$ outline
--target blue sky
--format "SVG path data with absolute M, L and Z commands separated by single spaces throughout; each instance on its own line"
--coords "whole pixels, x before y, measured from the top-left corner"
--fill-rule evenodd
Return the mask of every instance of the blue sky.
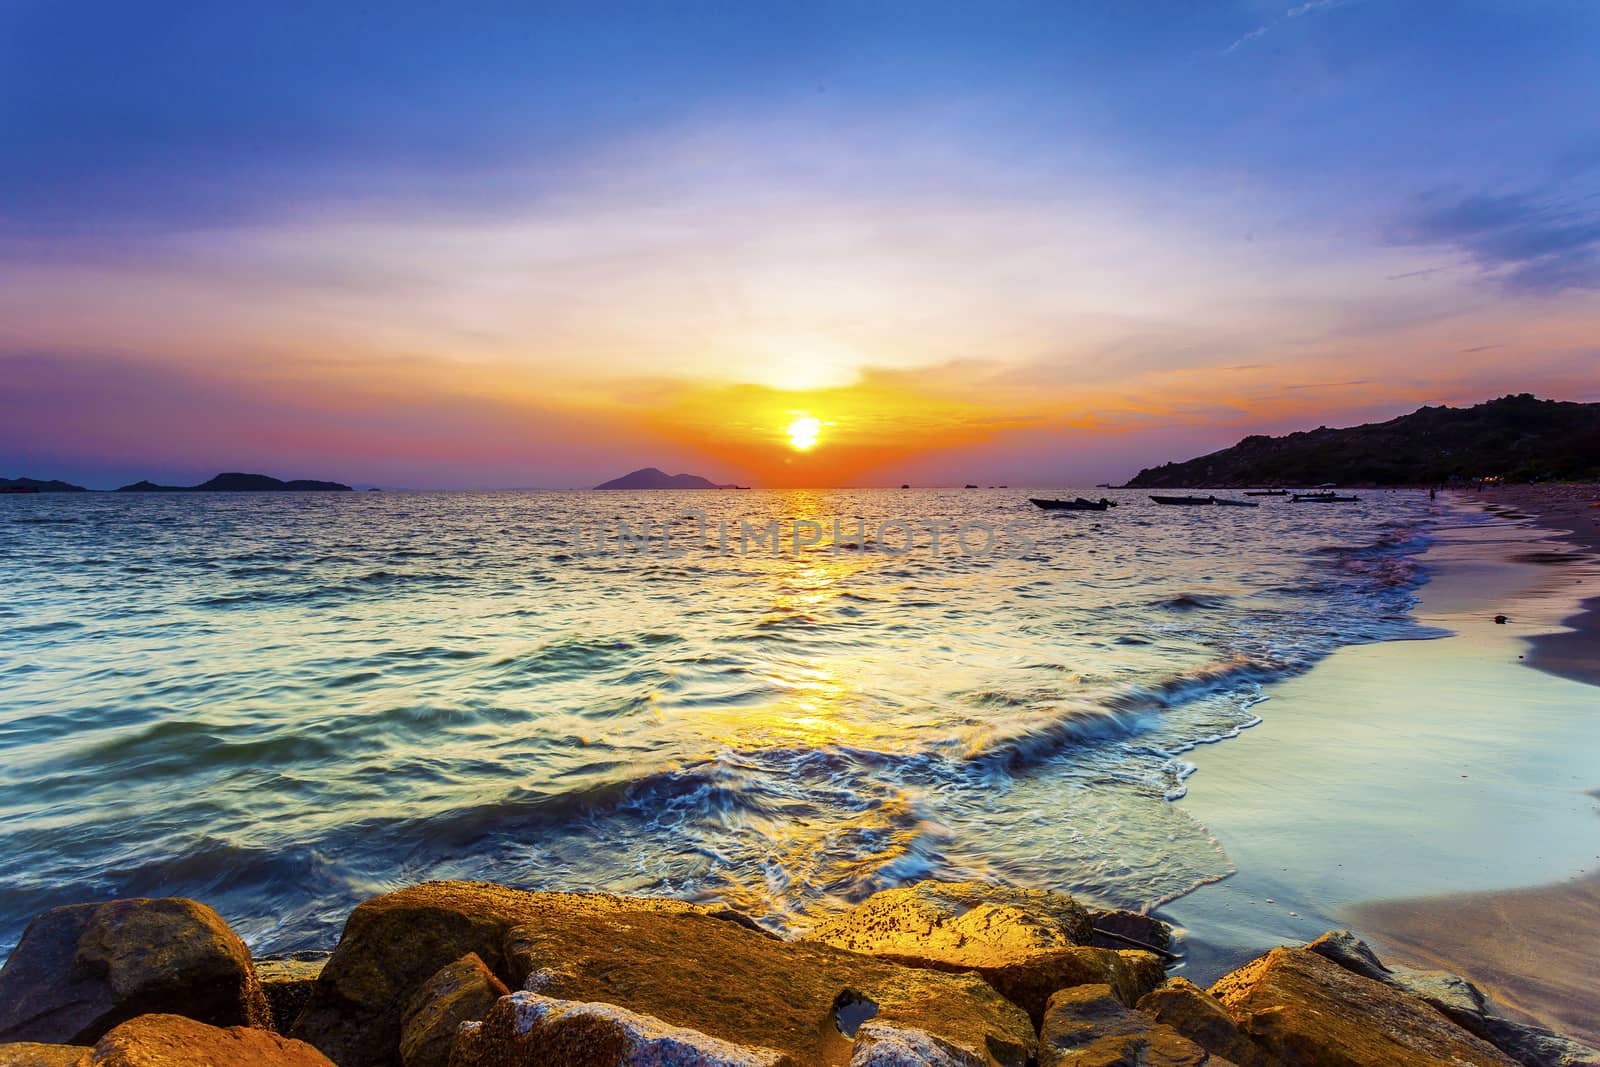
M 1600 400 L 1594 355 L 1600 268 L 1600 4 L 1329 1 L 1302 3 L 402 5 L 11 2 L 0 10 L 0 397 L 34 413 L 0 429 L 0 461 L 41 476 L 205 475 L 219 461 L 282 473 L 404 484 L 582 484 L 648 461 L 729 477 L 886 481 L 1108 477 L 1253 432 L 1398 413 L 1424 402 L 1469 402 L 1512 390 Z M 794 469 L 775 422 L 798 410 L 824 418 L 827 465 Z M 741 396 L 731 429 L 703 416 Z

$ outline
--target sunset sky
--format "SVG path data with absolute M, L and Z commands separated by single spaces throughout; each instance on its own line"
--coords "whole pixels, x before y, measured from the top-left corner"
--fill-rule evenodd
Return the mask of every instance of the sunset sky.
M 589 485 L 646 464 L 756 485 L 1098 483 L 1264 433 L 1390 417 L 1424 403 L 1470 403 L 1508 392 L 1600 401 L 1600 3 L 1529 0 L 970 4 L 892 2 L 540 4 L 137 3 L 0 0 L 0 476 L 59 477 L 102 488 L 141 478 L 193 482 L 225 469 L 419 488 Z M 816 418 L 815 445 L 796 449 L 787 428 Z

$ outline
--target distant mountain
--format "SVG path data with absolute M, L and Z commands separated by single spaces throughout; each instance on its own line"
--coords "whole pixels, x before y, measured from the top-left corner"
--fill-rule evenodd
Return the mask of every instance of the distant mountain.
M 1468 408 L 1426 407 L 1389 421 L 1341 429 L 1320 428 L 1279 437 L 1252 435 L 1230 448 L 1184 462 L 1145 469 L 1127 483 L 1130 487 L 1217 487 L 1263 485 L 1307 486 L 1324 483 L 1389 485 L 1436 483 L 1498 475 L 1509 480 L 1582 479 L 1600 476 L 1600 405 L 1542 400 L 1528 394 L 1510 395 Z
M 117 492 L 249 492 L 272 491 L 352 491 L 350 486 L 335 482 L 312 480 L 295 480 L 285 481 L 265 475 L 241 473 L 222 473 L 197 486 L 185 487 L 161 486 L 145 480 L 119 488 Z
M 596 486 L 596 490 L 632 490 L 735 489 L 739 486 L 717 484 L 697 475 L 687 474 L 669 475 L 657 468 L 647 467 Z
M 0 492 L 34 492 L 47 493 L 70 492 L 87 492 L 86 488 L 57 480 L 40 480 L 27 477 L 19 477 L 14 479 L 0 478 Z

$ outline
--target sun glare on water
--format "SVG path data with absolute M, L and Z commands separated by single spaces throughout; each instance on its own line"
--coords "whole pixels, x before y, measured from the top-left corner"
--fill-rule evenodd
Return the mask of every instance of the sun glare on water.
M 798 417 L 790 423 L 786 431 L 791 445 L 795 450 L 804 451 L 810 449 L 817 443 L 822 425 L 821 421 L 814 417 Z

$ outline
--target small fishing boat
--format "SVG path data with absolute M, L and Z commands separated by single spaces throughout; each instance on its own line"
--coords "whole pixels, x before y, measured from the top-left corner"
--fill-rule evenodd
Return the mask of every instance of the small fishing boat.
M 1111 507 L 1115 507 L 1116 503 L 1104 498 L 1098 501 L 1091 501 L 1080 497 L 1073 500 L 1030 498 L 1031 503 L 1044 510 L 1089 511 L 1106 511 Z
M 1312 494 L 1295 494 L 1291 502 L 1329 503 L 1338 502 L 1357 502 L 1360 498 L 1356 496 L 1339 496 L 1332 493 L 1316 493 Z
M 1214 496 L 1201 497 L 1197 496 L 1173 496 L 1151 495 L 1150 499 L 1159 504 L 1166 505 L 1212 505 L 1217 502 Z
M 1220 498 L 1214 498 L 1214 504 L 1218 506 L 1247 507 L 1255 508 L 1260 506 L 1259 502 Z
M 1289 496 L 1289 491 L 1282 489 L 1270 489 L 1268 490 L 1247 490 L 1244 495 L 1249 496 Z

